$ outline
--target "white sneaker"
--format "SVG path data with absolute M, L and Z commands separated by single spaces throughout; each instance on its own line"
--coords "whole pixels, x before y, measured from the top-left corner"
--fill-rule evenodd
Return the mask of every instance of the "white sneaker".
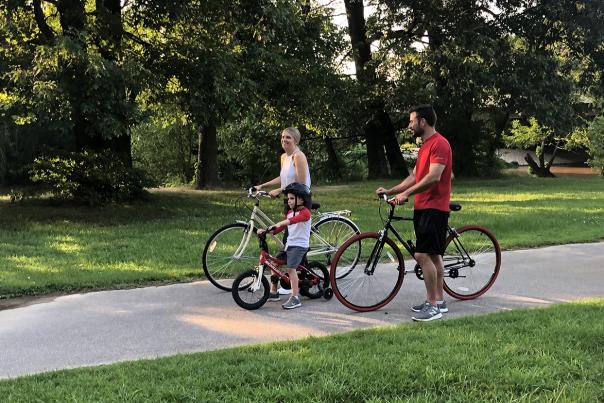
M 278 294 L 281 295 L 288 295 L 292 293 L 291 289 L 285 289 L 281 287 L 278 290 Z

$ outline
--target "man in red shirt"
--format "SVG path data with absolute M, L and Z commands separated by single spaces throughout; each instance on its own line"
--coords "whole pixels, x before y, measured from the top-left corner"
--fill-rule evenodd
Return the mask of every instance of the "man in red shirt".
M 448 311 L 443 295 L 443 273 L 444 269 L 442 257 L 445 250 L 451 188 L 452 154 L 449 142 L 435 129 L 436 113 L 431 105 L 421 105 L 411 109 L 408 128 L 412 130 L 415 137 L 420 137 L 422 141 L 413 173 L 406 178 L 399 184 L 389 189 L 379 187 L 375 193 L 388 195 L 396 194 L 394 201 L 400 205 L 404 204 L 410 195 L 415 195 L 414 204 L 414 228 L 416 236 L 416 249 L 415 258 L 421 267 L 427 292 L 426 302 L 411 308 L 415 313 L 412 319 L 418 321 L 428 321 L 441 318 L 443 313 Z

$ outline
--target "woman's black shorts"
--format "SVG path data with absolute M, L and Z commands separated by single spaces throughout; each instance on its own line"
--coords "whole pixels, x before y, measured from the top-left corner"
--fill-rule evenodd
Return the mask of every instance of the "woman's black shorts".
M 434 209 L 423 209 L 421 210 L 414 210 L 414 215 L 413 219 L 416 238 L 416 252 L 431 254 L 437 254 L 444 255 L 449 213 Z

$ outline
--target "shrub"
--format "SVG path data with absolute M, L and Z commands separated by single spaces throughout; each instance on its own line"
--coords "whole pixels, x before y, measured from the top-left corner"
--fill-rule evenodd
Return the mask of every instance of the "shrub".
M 57 198 L 87 203 L 93 205 L 116 201 L 130 200 L 139 197 L 145 192 L 144 188 L 153 185 L 141 171 L 126 166 L 123 161 L 110 151 L 94 152 L 85 151 L 78 153 L 68 153 L 51 156 L 43 156 L 35 159 L 30 174 L 33 181 L 49 186 L 53 195 Z
M 604 116 L 599 116 L 591 123 L 587 131 L 587 148 L 590 158 L 588 162 L 590 166 L 599 170 L 601 175 L 604 176 Z

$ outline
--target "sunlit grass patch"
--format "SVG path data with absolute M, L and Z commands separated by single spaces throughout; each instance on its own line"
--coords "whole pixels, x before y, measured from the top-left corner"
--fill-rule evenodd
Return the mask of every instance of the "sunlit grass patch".
M 529 309 L 456 319 L 423 325 L 408 323 L 394 327 L 362 330 L 330 336 L 242 347 L 211 352 L 179 355 L 171 357 L 48 373 L 0 382 L 0 394 L 9 401 L 21 402 L 38 401 L 304 401 L 349 402 L 363 401 L 380 402 L 405 401 L 568 401 L 595 402 L 603 399 L 604 349 L 601 337 L 604 332 L 604 322 L 597 319 L 604 315 L 604 299 L 592 299 L 576 303 L 559 305 L 543 309 Z
M 188 281 L 202 277 L 200 256 L 207 238 L 219 227 L 230 222 L 249 218 L 252 201 L 241 197 L 245 195 L 244 189 L 201 191 L 181 188 L 151 189 L 148 201 L 92 208 L 83 206 L 61 205 L 44 200 L 30 199 L 14 204 L 5 199 L 0 200 L 0 297 L 86 289 L 120 288 L 158 282 Z M 450 224 L 455 227 L 471 224 L 483 225 L 494 231 L 503 249 L 512 249 L 573 242 L 584 242 L 604 239 L 604 181 L 597 177 L 544 179 L 517 177 L 512 179 L 454 180 L 452 200 L 462 202 L 462 211 L 450 213 Z M 352 210 L 351 218 L 363 231 L 376 231 L 383 227 L 374 190 L 379 186 L 394 186 L 400 180 L 382 180 L 313 187 L 313 197 L 322 204 L 321 211 Z M 261 208 L 276 220 L 282 215 L 282 200 L 261 200 Z M 395 223 L 407 240 L 413 237 L 412 224 Z M 412 215 L 412 204 L 397 208 L 397 214 Z M 382 216 L 388 210 L 382 205 Z

